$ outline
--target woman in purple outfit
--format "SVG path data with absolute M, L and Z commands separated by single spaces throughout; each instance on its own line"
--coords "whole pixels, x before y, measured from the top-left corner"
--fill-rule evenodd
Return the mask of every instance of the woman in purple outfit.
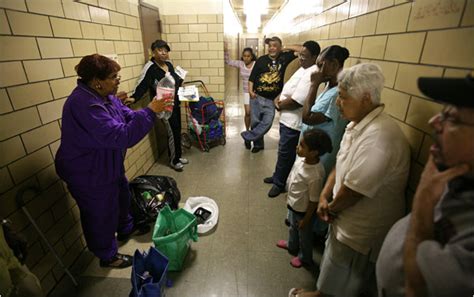
M 61 144 L 56 155 L 55 162 L 57 173 L 66 183 L 80 210 L 81 222 L 84 234 L 89 250 L 99 258 L 101 267 L 123 268 L 132 265 L 132 257 L 118 253 L 116 234 L 119 239 L 127 239 L 135 230 L 130 212 L 130 193 L 123 163 L 127 149 L 138 143 L 152 128 L 156 113 L 164 111 L 165 107 L 172 105 L 172 97 L 165 100 L 152 100 L 146 108 L 134 111 L 123 105 L 115 95 L 120 84 L 119 65 L 114 61 L 104 56 L 95 54 L 83 57 L 75 69 L 79 77 L 76 87 L 66 101 L 63 108 Z
M 239 68 L 240 74 L 242 81 L 243 90 L 244 96 L 244 105 L 245 115 L 244 119 L 246 130 L 249 130 L 250 126 L 250 110 L 249 101 L 248 80 L 251 73 L 256 60 L 256 56 L 251 48 L 244 48 L 242 55 L 241 60 L 230 60 L 227 50 L 224 55 L 226 64 L 233 67 Z M 245 140 L 245 145 L 247 149 L 251 149 L 251 143 Z

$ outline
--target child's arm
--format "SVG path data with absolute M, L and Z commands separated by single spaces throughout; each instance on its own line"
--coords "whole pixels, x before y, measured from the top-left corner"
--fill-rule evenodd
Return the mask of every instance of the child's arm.
M 322 177 L 313 177 L 314 179 L 309 181 L 308 186 L 309 203 L 304 217 L 302 221 L 299 222 L 299 228 L 301 229 L 310 224 L 312 216 L 314 215 L 316 208 L 317 210 L 319 200 L 319 196 L 322 190 L 323 185 L 322 182 Z
M 314 214 L 316 209 L 318 205 L 318 203 L 316 202 L 309 201 L 308 207 L 304 217 L 299 223 L 299 229 L 303 229 L 306 225 L 311 223 L 311 219 Z

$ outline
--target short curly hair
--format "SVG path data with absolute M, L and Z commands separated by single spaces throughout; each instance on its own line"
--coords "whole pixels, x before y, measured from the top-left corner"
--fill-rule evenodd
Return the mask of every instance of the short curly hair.
M 306 130 L 303 134 L 304 143 L 305 143 L 311 151 L 318 151 L 320 157 L 326 153 L 331 153 L 333 149 L 331 140 L 327 133 L 320 129 L 313 128 Z
M 107 57 L 97 54 L 91 54 L 83 57 L 79 63 L 79 64 L 75 66 L 75 70 L 80 78 L 85 82 L 89 82 L 95 78 L 102 80 L 106 79 L 109 76 L 113 73 L 120 71 L 121 68 L 119 64 L 113 60 Z

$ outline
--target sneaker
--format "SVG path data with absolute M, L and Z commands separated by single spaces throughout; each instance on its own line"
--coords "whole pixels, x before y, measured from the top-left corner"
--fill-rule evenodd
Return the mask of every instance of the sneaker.
M 289 220 L 287 219 L 289 218 L 285 218 L 284 222 L 286 226 L 290 227 L 290 225 L 291 225 Z
M 244 144 L 246 148 L 246 149 L 250 150 L 251 148 L 251 142 L 247 140 L 246 141 L 245 139 Z
M 273 184 L 273 178 L 272 176 L 270 177 L 269 177 L 264 178 L 264 181 L 263 179 L 264 183 L 270 184 Z
M 288 242 L 285 240 L 279 240 L 276 245 L 278 247 L 282 249 L 288 250 Z
M 252 153 L 256 153 L 262 150 L 263 150 L 263 148 L 253 147 L 251 151 Z
M 304 265 L 303 264 L 299 257 L 294 257 L 290 262 L 291 265 L 296 268 L 300 268 Z
M 179 158 L 179 162 L 183 164 L 184 165 L 188 164 L 189 162 L 189 160 L 185 158 Z
M 132 256 L 118 253 L 116 255 L 109 260 L 100 260 L 100 267 L 117 268 L 125 268 L 131 266 L 132 264 L 133 257 Z
M 176 163 L 177 164 L 170 163 L 170 167 L 174 169 L 176 171 L 182 171 L 184 167 L 182 163 L 180 162 Z
M 268 193 L 268 197 L 272 198 L 276 197 L 282 193 L 284 191 L 281 188 L 275 185 L 274 184 Z

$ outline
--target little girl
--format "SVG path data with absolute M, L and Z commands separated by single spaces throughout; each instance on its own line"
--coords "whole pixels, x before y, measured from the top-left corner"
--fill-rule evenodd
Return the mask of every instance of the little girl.
M 249 130 L 250 124 L 250 111 L 249 100 L 250 98 L 248 88 L 248 80 L 256 60 L 256 56 L 251 48 L 244 48 L 242 55 L 241 60 L 230 60 L 227 50 L 224 55 L 225 59 L 225 63 L 230 66 L 235 67 L 240 69 L 240 74 L 242 81 L 243 90 L 244 96 L 244 105 L 245 115 L 244 119 L 246 130 Z M 245 144 L 246 148 L 249 149 L 251 148 L 251 143 L 246 141 Z
M 332 151 L 332 145 L 329 136 L 323 131 L 319 129 L 309 129 L 304 132 L 297 149 L 297 157 L 288 178 L 287 185 L 288 190 L 287 207 L 289 211 L 289 218 L 290 224 L 288 241 L 283 240 L 279 240 L 277 244 L 279 248 L 286 249 L 291 254 L 295 256 L 290 262 L 292 266 L 298 268 L 304 265 L 310 266 L 313 264 L 312 255 L 312 220 L 315 216 L 320 194 L 322 190 L 325 173 L 323 165 L 319 162 L 321 156 Z

